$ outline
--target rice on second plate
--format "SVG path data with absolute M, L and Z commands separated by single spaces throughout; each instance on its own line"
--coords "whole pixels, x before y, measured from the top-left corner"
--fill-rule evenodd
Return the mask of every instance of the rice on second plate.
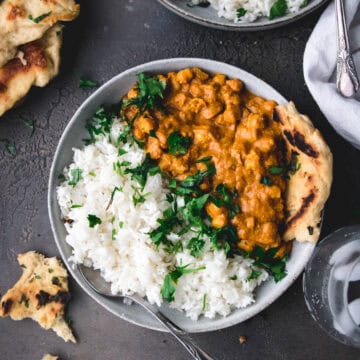
M 178 279 L 174 299 L 170 304 L 174 308 L 185 311 L 186 315 L 195 320 L 203 313 L 205 317 L 212 318 L 217 314 L 227 316 L 233 309 L 245 307 L 254 302 L 254 289 L 269 277 L 266 272 L 252 265 L 253 260 L 240 257 L 227 258 L 224 251 L 212 249 L 208 238 L 203 254 L 198 258 L 193 257 L 187 248 L 175 254 L 168 254 L 162 245 L 156 248 L 147 233 L 158 227 L 157 221 L 168 206 L 166 199 L 167 190 L 160 174 L 149 176 L 142 193 L 146 200 L 135 205 L 133 197 L 139 196 L 136 186 L 128 174 L 120 174 L 114 171 L 114 163 L 125 162 L 134 168 L 145 159 L 145 152 L 135 144 L 130 147 L 128 143 L 122 147 L 128 152 L 119 154 L 115 145 L 118 135 L 122 130 L 122 124 L 116 119 L 109 137 L 100 136 L 97 142 L 86 146 L 82 149 L 74 149 L 73 163 L 64 170 L 65 181 L 57 188 L 57 197 L 65 223 L 68 234 L 65 239 L 73 249 L 71 261 L 100 269 L 105 280 L 110 282 L 113 293 L 129 294 L 136 293 L 146 297 L 150 302 L 159 305 L 163 302 L 161 291 L 165 278 L 176 266 L 198 271 L 185 274 Z M 180 240 L 185 244 L 193 236 L 190 232 L 181 236 L 174 233 L 167 238 L 174 243 Z M 89 215 L 98 220 L 91 224 Z M 257 276 L 251 280 L 253 271 L 257 271 Z M 77 181 L 71 181 L 75 176 Z
M 217 12 L 219 17 L 223 17 L 234 22 L 252 22 L 261 17 L 269 17 L 271 9 L 278 0 L 192 0 L 193 5 L 198 5 L 202 3 L 209 3 Z M 286 0 L 287 9 L 286 13 L 296 13 L 309 2 L 305 0 Z

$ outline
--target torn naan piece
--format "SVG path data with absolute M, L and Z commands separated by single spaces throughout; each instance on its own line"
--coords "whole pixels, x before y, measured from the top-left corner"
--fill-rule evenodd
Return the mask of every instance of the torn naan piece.
M 288 103 L 290 104 L 277 106 L 275 111 L 281 125 L 288 150 L 295 159 L 298 167 L 289 178 L 285 196 L 286 200 L 287 216 L 283 237 L 285 241 L 296 240 L 302 242 L 308 241 L 315 242 L 319 240 L 322 214 L 325 204 L 330 194 L 333 174 L 333 156 L 328 146 L 319 131 L 313 125 L 310 119 L 306 116 L 299 113 L 296 108 L 293 102 Z
M 14 320 L 21 320 L 25 318 L 31 318 L 36 321 L 45 329 L 53 329 L 57 335 L 61 337 L 66 341 L 77 343 L 70 327 L 64 318 L 64 310 L 66 305 L 70 298 L 68 286 L 68 274 L 62 263 L 55 257 L 51 258 L 47 258 L 33 250 L 24 254 L 18 255 L 18 261 L 23 270 L 22 275 L 16 284 L 9 290 L 5 294 L 0 301 L 0 317 L 10 316 Z
M 49 29 L 59 21 L 70 21 L 76 18 L 79 14 L 80 6 L 72 0 L 5 0 L 0 3 L 0 68 L 16 56 L 19 46 L 23 45 L 41 38 Z
M 20 46 L 18 52 L 17 57 L 11 60 L 4 66 L 0 70 L 0 116 L 6 111 L 13 107 L 16 103 L 26 95 L 32 86 L 45 87 L 49 81 L 57 75 L 59 71 L 60 61 L 60 51 L 62 42 L 61 25 L 55 25 L 46 32 L 44 37 L 33 42 Z

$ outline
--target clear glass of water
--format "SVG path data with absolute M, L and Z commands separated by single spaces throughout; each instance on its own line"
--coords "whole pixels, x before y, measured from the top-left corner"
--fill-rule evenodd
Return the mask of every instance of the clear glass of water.
M 356 225 L 339 229 L 322 240 L 316 248 L 313 255 L 306 268 L 303 278 L 303 287 L 306 303 L 312 316 L 319 325 L 331 336 L 342 343 L 360 348 L 360 225 Z

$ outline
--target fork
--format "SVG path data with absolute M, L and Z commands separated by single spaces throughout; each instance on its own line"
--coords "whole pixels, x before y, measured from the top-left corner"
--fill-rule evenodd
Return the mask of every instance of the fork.
M 113 298 L 127 299 L 141 306 L 156 318 L 183 346 L 194 359 L 199 360 L 216 360 L 198 346 L 186 331 L 182 329 L 170 320 L 155 307 L 148 302 L 148 301 L 136 294 L 123 296 L 121 295 L 116 295 L 112 294 L 110 284 L 105 281 L 101 276 L 100 271 L 81 265 L 76 265 L 80 273 L 89 287 L 97 293 L 103 296 Z
M 344 7 L 344 0 L 335 0 L 336 14 L 337 18 L 338 38 L 337 67 L 337 87 L 339 91 L 343 96 L 347 97 L 351 97 L 355 95 L 359 88 L 359 81 L 350 48 L 349 41 L 348 32 L 346 23 L 346 19 Z

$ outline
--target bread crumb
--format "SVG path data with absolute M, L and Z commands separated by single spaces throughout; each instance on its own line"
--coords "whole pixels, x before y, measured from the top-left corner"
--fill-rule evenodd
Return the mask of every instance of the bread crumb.
M 240 345 L 241 344 L 242 344 L 246 342 L 247 340 L 248 339 L 244 336 L 242 334 L 239 338 Z

